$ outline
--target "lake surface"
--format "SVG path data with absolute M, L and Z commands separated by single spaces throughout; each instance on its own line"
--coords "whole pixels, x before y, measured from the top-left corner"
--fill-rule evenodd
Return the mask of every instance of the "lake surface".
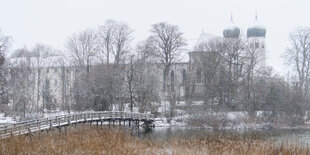
M 150 129 L 145 129 L 141 128 L 135 132 L 133 132 L 133 135 L 143 139 L 147 139 L 153 141 L 166 141 L 172 138 L 202 138 L 207 136 L 211 136 L 216 134 L 220 134 L 224 136 L 229 136 L 234 135 L 247 137 L 255 135 L 257 136 L 256 138 L 264 139 L 269 140 L 274 140 L 280 142 L 299 142 L 303 144 L 310 145 L 310 130 L 300 129 L 295 130 L 291 129 L 283 130 L 274 129 L 270 130 L 251 130 L 247 129 L 241 130 L 232 130 L 216 131 L 209 129 L 196 128 L 174 127 L 157 127 Z

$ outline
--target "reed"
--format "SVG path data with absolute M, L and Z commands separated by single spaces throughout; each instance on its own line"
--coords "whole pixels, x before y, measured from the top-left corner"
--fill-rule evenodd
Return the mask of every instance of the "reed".
M 280 154 L 284 155 L 297 154 L 310 154 L 309 147 L 296 142 L 290 142 L 280 143 L 273 141 L 260 139 L 259 136 L 248 136 L 244 137 L 240 136 L 214 135 L 201 138 L 183 138 L 171 139 L 165 142 L 144 140 L 131 136 L 128 130 L 112 129 L 104 129 L 93 127 L 80 127 L 77 129 L 69 129 L 65 132 L 52 131 L 47 134 L 35 134 L 32 136 L 19 136 L 1 140 L 0 147 L 0 154 L 6 155 L 9 154 L 86 154 L 165 154 L 244 154 Z

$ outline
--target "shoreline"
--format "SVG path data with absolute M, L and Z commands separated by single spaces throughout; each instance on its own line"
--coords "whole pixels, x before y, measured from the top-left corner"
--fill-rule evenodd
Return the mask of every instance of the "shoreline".
M 211 130 L 274 130 L 310 130 L 310 126 L 306 124 L 306 125 L 291 126 L 285 125 L 280 125 L 269 123 L 259 123 L 261 124 L 255 123 L 242 123 L 234 125 L 230 125 L 217 128 L 215 128 L 211 126 L 204 125 L 198 126 L 191 126 L 189 125 L 185 122 L 179 122 L 173 121 L 172 123 L 164 122 L 156 123 L 157 122 L 159 122 L 159 120 L 155 120 L 155 125 L 155 127 L 166 128 L 171 128 L 169 127 L 178 128 L 199 128 Z

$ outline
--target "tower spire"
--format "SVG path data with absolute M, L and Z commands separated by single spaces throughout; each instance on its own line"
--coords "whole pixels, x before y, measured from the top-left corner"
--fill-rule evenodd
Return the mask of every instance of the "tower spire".
M 233 22 L 233 15 L 231 10 L 231 22 Z

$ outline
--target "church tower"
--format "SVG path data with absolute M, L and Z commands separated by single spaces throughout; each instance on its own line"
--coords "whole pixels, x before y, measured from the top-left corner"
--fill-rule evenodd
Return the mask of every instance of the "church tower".
M 259 23 L 258 18 L 256 13 L 254 24 L 250 27 L 247 30 L 247 36 L 250 46 L 251 49 L 256 51 L 258 54 L 261 63 L 261 67 L 265 68 L 265 43 L 266 29 L 263 25 Z
M 240 34 L 240 28 L 234 23 L 232 15 L 231 14 L 231 19 L 229 23 L 223 31 L 223 34 L 224 38 L 229 39 L 235 39 L 239 38 Z

